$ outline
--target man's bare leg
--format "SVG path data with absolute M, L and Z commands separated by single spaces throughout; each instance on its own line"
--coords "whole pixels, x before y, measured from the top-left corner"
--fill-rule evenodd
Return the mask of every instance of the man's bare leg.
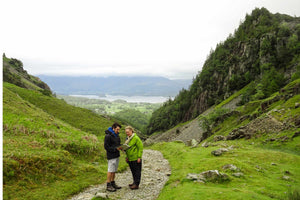
M 115 172 L 112 172 L 111 175 L 110 183 L 111 182 L 115 180 Z
M 107 172 L 107 183 L 110 183 L 112 178 L 112 173 L 111 172 Z

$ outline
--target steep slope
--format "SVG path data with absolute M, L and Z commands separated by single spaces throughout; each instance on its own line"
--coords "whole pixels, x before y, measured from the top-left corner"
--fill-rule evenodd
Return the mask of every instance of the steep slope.
M 110 127 L 112 121 L 89 110 L 69 105 L 63 100 L 48 96 L 38 91 L 34 90 L 30 90 L 13 86 L 15 85 L 5 84 L 8 89 L 18 94 L 20 97 L 34 105 L 57 118 L 64 121 L 77 128 L 82 130 L 99 136 L 103 134 L 108 125 Z
M 31 75 L 27 73 L 27 71 L 23 69 L 23 63 L 19 60 L 12 58 L 7 58 L 4 53 L 3 56 L 3 80 L 4 82 L 8 82 L 24 88 L 30 89 L 39 90 L 43 91 L 44 94 L 50 95 L 51 91 L 48 85 L 40 80 L 39 78 Z
M 299 19 L 279 14 L 273 15 L 269 13 L 264 9 L 255 9 L 236 32 L 234 37 L 230 37 L 210 54 L 200 74 L 198 74 L 189 90 L 182 90 L 176 98 L 165 103 L 163 107 L 157 110 L 153 115 L 150 123 L 148 133 L 153 133 L 146 142 L 153 149 L 161 151 L 169 161 L 172 169 L 172 174 L 168 183 L 158 199 L 277 199 L 300 199 L 300 184 L 300 96 Z M 271 27 L 267 19 L 276 19 Z M 261 23 L 268 24 L 263 27 Z M 203 178 L 204 174 L 208 177 Z
M 258 81 L 252 86 L 254 94 L 256 93 L 255 99 L 262 99 L 267 97 L 277 91 L 291 80 L 294 80 L 300 77 L 300 59 L 299 55 L 300 49 L 300 18 L 279 14 L 272 14 L 264 8 L 253 10 L 252 15 L 247 15 L 244 21 L 238 28 L 233 35 L 230 35 L 225 41 L 218 44 L 215 50 L 210 52 L 201 71 L 195 78 L 192 84 L 188 90 L 182 89 L 175 99 L 167 102 L 159 109 L 154 113 L 148 126 L 148 134 L 152 134 L 156 132 L 168 130 L 179 123 L 193 119 L 210 107 L 219 103 L 234 93 L 253 81 Z M 250 100 L 245 97 L 241 103 L 247 102 Z
M 278 133 L 284 131 L 289 131 L 293 130 L 293 127 L 299 127 L 300 117 L 299 105 L 300 83 L 300 79 L 297 79 L 286 86 L 279 91 L 268 98 L 260 100 L 251 101 L 243 105 L 237 106 L 237 104 L 247 92 L 251 88 L 252 84 L 250 84 L 241 90 L 237 92 L 216 106 L 210 108 L 193 120 L 179 124 L 170 130 L 152 135 L 146 142 L 146 144 L 151 144 L 163 141 L 182 141 L 187 144 L 193 139 L 194 139 L 200 142 L 212 135 L 221 135 L 228 134 L 238 127 L 244 127 L 242 131 L 249 136 L 255 132 L 264 133 L 275 129 Z M 284 113 L 286 114 L 284 116 L 278 117 Z M 288 103 L 288 107 L 284 106 Z M 285 113 L 290 113 L 289 115 Z
M 63 101 L 52 96 L 51 92 L 47 92 L 33 82 L 25 81 L 23 68 L 20 68 L 18 74 L 14 71 L 10 71 L 12 77 L 19 77 L 20 83 L 25 83 L 21 87 L 5 82 L 3 84 L 3 199 L 65 199 L 92 184 L 96 184 L 105 180 L 107 166 L 103 144 L 104 130 L 111 125 L 114 121 L 96 114 L 88 110 L 68 105 Z M 122 158 L 120 170 L 125 169 L 125 162 Z M 123 141 L 126 134 L 122 134 Z M 9 62 L 10 59 L 5 58 Z
M 168 183 L 158 199 L 222 199 L 226 200 L 235 199 L 283 199 L 295 200 L 300 198 L 300 130 L 300 78 L 287 85 L 278 92 L 265 99 L 252 101 L 240 106 L 234 105 L 236 99 L 245 94 L 251 84 L 216 106 L 211 108 L 192 121 L 178 125 L 174 128 L 161 134 L 151 136 L 146 143 L 153 144 L 150 148 L 161 151 L 169 161 L 172 169 L 172 174 Z M 199 174 L 210 170 L 218 170 L 218 173 L 225 173 L 226 179 L 217 178 L 214 182 L 208 179 L 203 181 L 196 178 Z M 190 139 L 194 139 L 198 142 L 191 147 Z M 211 175 L 212 180 L 216 175 Z

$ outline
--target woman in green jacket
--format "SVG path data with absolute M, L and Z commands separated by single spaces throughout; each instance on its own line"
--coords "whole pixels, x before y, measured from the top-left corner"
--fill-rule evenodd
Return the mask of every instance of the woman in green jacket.
M 132 127 L 128 125 L 125 129 L 126 135 L 127 135 L 127 139 L 125 143 L 126 144 L 130 146 L 130 148 L 126 150 L 126 156 L 127 154 L 126 160 L 130 167 L 132 174 L 134 182 L 131 184 L 129 184 L 129 186 L 132 190 L 137 189 L 139 188 L 140 180 L 141 180 L 142 160 L 143 148 L 143 144 L 141 140 L 134 131 Z

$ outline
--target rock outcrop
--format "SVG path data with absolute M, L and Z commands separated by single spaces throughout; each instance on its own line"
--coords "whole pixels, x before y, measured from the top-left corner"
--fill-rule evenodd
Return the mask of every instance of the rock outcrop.
M 226 136 L 226 140 L 232 140 L 244 138 L 249 139 L 252 137 L 257 133 L 263 134 L 264 133 L 274 133 L 282 131 L 289 128 L 287 124 L 283 124 L 283 123 L 268 115 L 267 116 L 255 119 L 248 124 L 244 126 L 238 127 L 240 128 L 235 129 Z
M 234 34 L 229 36 L 225 41 L 218 44 L 215 50 L 211 51 L 204 64 L 201 71 L 194 79 L 192 84 L 188 90 L 183 90 L 177 95 L 175 99 L 167 102 L 153 114 L 148 127 L 148 134 L 168 129 L 175 126 L 180 123 L 194 119 L 212 106 L 221 102 L 253 81 L 261 80 L 272 69 L 276 72 L 280 72 L 287 81 L 282 81 L 278 84 L 274 82 L 274 88 L 284 86 L 284 84 L 291 80 L 292 75 L 296 72 L 298 64 L 297 61 L 299 53 L 296 47 L 290 48 L 291 39 L 299 37 L 299 28 L 300 18 L 277 14 L 273 14 L 264 8 L 252 10 L 251 15 L 247 15 L 245 20 L 236 30 Z M 281 97 L 267 100 L 261 104 L 261 110 L 265 111 L 271 103 Z M 294 94 L 299 92 L 300 87 L 296 87 L 284 95 L 289 98 Z M 271 94 L 262 94 L 268 96 Z
M 229 150 L 226 148 L 222 148 L 215 150 L 211 152 L 212 155 L 217 156 L 221 156 L 224 152 L 228 152 Z
M 214 182 L 214 183 L 218 182 L 222 183 L 221 182 L 229 181 L 230 180 L 228 175 L 224 173 L 222 173 L 217 170 L 207 170 L 209 171 L 205 171 L 199 174 L 191 173 L 186 176 L 187 179 L 190 180 L 197 182 L 203 182 L 201 183 L 210 182 Z

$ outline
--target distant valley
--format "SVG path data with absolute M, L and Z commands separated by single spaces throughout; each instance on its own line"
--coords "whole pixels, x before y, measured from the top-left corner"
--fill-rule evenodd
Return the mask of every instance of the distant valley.
M 192 82 L 192 80 L 171 80 L 167 78 L 161 77 L 153 77 L 135 76 L 127 77 L 123 76 L 107 77 L 97 77 L 83 76 L 79 77 L 63 76 L 57 76 L 39 75 L 38 77 L 43 81 L 48 84 L 55 93 L 59 94 L 68 95 L 72 94 L 89 95 L 97 95 L 104 96 L 105 94 L 112 95 L 137 96 L 165 96 L 163 97 L 175 96 L 183 88 L 187 88 Z

